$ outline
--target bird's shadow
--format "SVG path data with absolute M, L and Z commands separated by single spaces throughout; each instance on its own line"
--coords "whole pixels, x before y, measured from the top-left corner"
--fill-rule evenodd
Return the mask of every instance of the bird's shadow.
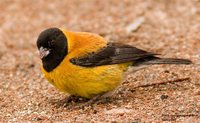
M 75 108 L 75 109 L 78 108 L 83 108 L 87 106 L 88 107 L 93 107 L 95 105 L 101 105 L 112 104 L 117 105 L 117 101 L 115 100 L 121 100 L 120 98 L 116 97 L 108 97 L 100 98 L 90 99 L 84 98 L 77 96 L 68 96 L 62 99 L 49 99 L 49 103 L 53 105 L 57 108 L 63 107 L 72 109 Z
M 118 88 L 118 90 L 114 92 L 114 93 L 109 96 L 105 97 L 103 95 L 96 98 L 95 97 L 91 99 L 84 98 L 77 96 L 67 96 L 61 99 L 55 98 L 54 99 L 50 98 L 48 99 L 50 104 L 54 105 L 57 108 L 63 107 L 69 109 L 67 108 L 74 109 L 85 107 L 92 107 L 98 105 L 113 105 L 118 106 L 122 103 L 120 102 L 127 103 L 131 101 L 134 101 L 135 90 L 133 89 L 126 89 L 127 87 L 123 85 L 122 86 Z M 131 93 L 131 95 L 130 95 L 126 93 Z

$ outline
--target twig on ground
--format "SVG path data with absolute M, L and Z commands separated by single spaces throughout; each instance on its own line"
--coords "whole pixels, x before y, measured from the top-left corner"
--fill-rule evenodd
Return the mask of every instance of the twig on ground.
M 175 80 L 163 81 L 158 83 L 154 83 L 142 85 L 140 85 L 134 88 L 144 87 L 155 86 L 160 85 L 164 85 L 169 83 L 173 83 L 182 82 L 187 80 L 191 80 L 190 79 L 189 77 L 185 78 L 180 78 Z
M 163 116 L 162 114 L 162 120 L 165 121 L 174 121 L 178 118 L 183 117 L 199 117 L 200 115 L 196 114 L 176 114 L 172 115 L 168 114 L 164 114 Z

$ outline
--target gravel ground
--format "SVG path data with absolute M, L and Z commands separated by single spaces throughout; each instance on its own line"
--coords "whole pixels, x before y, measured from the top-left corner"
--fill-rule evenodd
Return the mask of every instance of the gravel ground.
M 25 122 L 29 121 L 34 122 L 90 122 L 164 122 L 200 122 L 200 0 L 100 0 L 48 0 L 44 1 L 40 0 L 0 0 L 0 7 L 0 68 L 0 122 Z M 49 27 L 60 27 L 76 31 L 84 31 L 96 33 L 101 35 L 110 41 L 127 43 L 143 49 L 161 54 L 165 57 L 175 57 L 191 59 L 196 64 L 190 65 L 154 65 L 136 72 L 129 72 L 118 92 L 113 95 L 107 102 L 94 104 L 89 106 L 83 106 L 84 101 L 65 103 L 68 95 L 58 91 L 45 80 L 40 69 L 41 63 L 37 51 L 35 43 L 40 32 Z M 133 32 L 127 31 L 131 24 L 135 24 L 140 20 L 138 25 L 133 30 Z

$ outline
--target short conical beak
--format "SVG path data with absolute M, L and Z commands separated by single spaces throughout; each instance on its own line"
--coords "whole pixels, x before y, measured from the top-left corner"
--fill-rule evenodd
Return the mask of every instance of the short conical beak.
M 39 52 L 41 60 L 42 59 L 49 55 L 50 51 L 50 50 L 46 48 L 40 47 Z

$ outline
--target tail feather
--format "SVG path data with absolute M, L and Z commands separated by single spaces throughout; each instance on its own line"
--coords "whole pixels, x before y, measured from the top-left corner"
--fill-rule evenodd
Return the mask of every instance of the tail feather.
M 141 65 L 139 64 L 146 65 L 161 64 L 187 64 L 185 65 L 190 64 L 193 62 L 191 61 L 186 59 L 182 59 L 170 58 L 163 58 L 153 57 L 155 58 L 145 59 L 144 59 L 142 63 L 140 60 L 140 64 L 138 61 L 139 65 Z

